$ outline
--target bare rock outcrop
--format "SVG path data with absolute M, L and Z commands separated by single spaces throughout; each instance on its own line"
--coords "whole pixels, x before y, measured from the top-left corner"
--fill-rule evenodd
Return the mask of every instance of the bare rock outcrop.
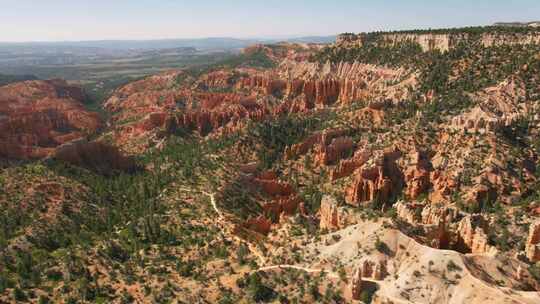
M 368 151 L 356 151 L 352 158 L 348 159 L 340 160 L 338 165 L 334 167 L 330 173 L 330 177 L 333 182 L 339 179 L 347 177 L 351 175 L 358 169 L 362 167 L 369 159 L 373 155 Z
M 368 169 L 363 169 L 361 173 L 357 175 L 351 187 L 347 190 L 346 197 L 346 201 L 353 206 L 360 206 L 360 204 L 375 201 L 385 202 L 390 198 L 391 190 L 391 180 L 384 175 L 384 171 L 382 166 L 379 166 Z
M 487 222 L 486 222 L 481 215 L 465 216 L 460 222 L 457 229 L 457 234 L 458 238 L 457 247 L 463 247 L 462 249 L 468 249 L 471 253 L 476 254 L 495 254 L 498 250 L 494 247 L 489 245 L 487 236 L 485 230 L 487 226 Z
M 348 33 L 344 33 L 339 35 L 336 37 L 336 45 L 340 47 L 350 47 L 354 46 L 356 47 L 360 47 L 363 45 L 367 35 L 361 34 Z
M 290 159 L 303 155 L 307 154 L 310 150 L 317 149 L 323 152 L 329 144 L 337 138 L 346 134 L 346 130 L 336 129 L 323 130 L 325 131 L 315 133 L 302 142 L 291 146 L 286 148 L 285 155 Z M 339 142 L 338 145 L 342 145 Z
M 83 105 L 85 98 L 83 91 L 77 87 L 71 86 L 62 80 L 48 80 L 46 81 L 29 81 L 11 84 L 0 88 L 0 157 L 19 159 L 34 159 L 46 157 L 52 154 L 56 147 L 73 140 L 83 138 L 96 132 L 102 124 L 98 114 L 86 110 Z
M 431 165 L 426 155 L 420 152 L 416 151 L 412 153 L 412 161 L 405 171 L 404 175 L 406 186 L 406 196 L 411 199 L 417 199 L 420 195 L 424 193 L 429 189 L 431 185 L 430 180 L 430 175 Z
M 265 216 L 262 215 L 255 218 L 251 218 L 246 221 L 243 225 L 243 227 L 249 230 L 257 232 L 261 234 L 266 235 L 271 231 L 272 222 L 265 217 Z
M 387 46 L 394 46 L 405 43 L 415 43 L 419 45 L 424 52 L 433 51 L 437 50 L 442 52 L 446 52 L 454 48 L 463 42 L 472 43 L 476 36 L 465 33 L 410 33 L 404 32 L 402 33 L 392 33 L 382 34 L 376 37 L 376 43 Z M 540 36 L 537 32 L 523 33 L 517 33 L 509 34 L 497 32 L 482 33 L 479 39 L 479 43 L 484 47 L 489 47 L 509 45 L 517 45 L 540 44 Z M 338 36 L 336 40 L 336 46 L 341 47 L 359 47 L 363 45 L 367 42 L 367 35 L 362 33 L 358 34 L 346 33 Z
M 354 220 L 347 210 L 346 208 L 340 207 L 338 203 L 334 197 L 328 196 L 324 196 L 322 199 L 320 209 L 320 230 L 329 230 L 331 231 L 341 229 L 347 227 L 354 222 Z
M 321 201 L 320 212 L 320 228 L 324 230 L 325 229 L 331 230 L 340 228 L 341 226 L 340 224 L 339 209 L 337 201 L 332 197 L 328 196 L 324 196 Z
M 437 207 L 421 204 L 407 204 L 403 202 L 399 202 L 395 205 L 398 217 L 415 227 L 419 227 L 423 228 L 426 240 L 424 240 L 430 247 L 444 249 L 454 249 L 460 252 L 469 252 L 475 254 L 495 254 L 498 250 L 489 244 L 486 232 L 488 227 L 488 222 L 480 215 L 460 215 L 456 209 L 444 207 Z
M 384 34 L 382 37 L 382 43 L 385 45 L 394 45 L 401 44 L 406 42 L 417 43 L 422 49 L 425 52 L 437 50 L 444 52 L 446 52 L 455 47 L 458 43 L 467 39 L 469 35 L 463 34 L 454 35 L 446 34 Z
M 334 139 L 328 146 L 323 145 L 319 146 L 319 148 L 315 157 L 315 161 L 320 164 L 325 166 L 332 165 L 339 161 L 343 158 L 346 158 L 347 154 L 351 152 L 354 146 L 353 140 L 349 137 L 342 137 Z
M 271 171 L 266 171 L 253 178 L 250 179 L 249 183 L 255 186 L 255 191 L 260 191 L 269 199 L 263 203 L 264 216 L 275 223 L 279 222 L 284 216 L 292 216 L 298 213 L 305 214 L 305 211 L 303 205 L 303 200 L 289 183 L 285 182 L 279 180 L 275 172 Z
M 362 269 L 363 268 L 359 267 L 354 271 L 352 278 L 351 279 L 351 289 L 352 299 L 355 300 L 361 300 L 361 296 L 363 291 L 364 291 L 364 282 L 362 279 Z
M 361 300 L 362 293 L 372 285 L 372 283 L 364 279 L 376 280 L 379 281 L 384 280 L 387 274 L 386 266 L 384 262 L 380 261 L 372 261 L 367 259 L 362 262 L 360 266 L 356 268 L 352 276 L 351 281 L 351 294 L 353 300 Z
M 540 220 L 530 225 L 529 234 L 526 243 L 526 247 L 525 249 L 527 258 L 532 262 L 540 262 Z
M 346 202 L 354 206 L 358 206 L 363 203 L 367 203 L 376 201 L 385 205 L 390 198 L 395 196 L 400 193 L 403 187 L 403 176 L 395 161 L 401 157 L 401 152 L 397 150 L 385 152 L 377 161 L 375 165 L 373 166 L 360 169 L 354 180 L 352 185 L 346 191 Z
M 394 103 L 398 103 L 405 99 L 412 93 L 411 89 L 417 86 L 416 76 L 404 69 L 392 69 L 356 62 L 352 63 L 344 62 L 334 64 L 328 63 L 324 64 L 309 62 L 297 62 L 284 60 L 277 71 L 278 75 L 289 83 L 285 96 L 292 99 L 302 96 L 309 107 L 321 107 L 335 103 L 346 104 L 359 100 L 370 101 L 390 101 Z
M 509 126 L 514 122 L 532 112 L 532 107 L 528 104 L 523 102 L 526 98 L 525 84 L 520 80 L 514 77 L 511 77 L 496 85 L 485 89 L 473 95 L 472 98 L 478 105 L 462 114 L 453 118 L 450 127 L 459 130 L 464 130 L 474 133 L 482 133 L 493 132 L 503 127 Z

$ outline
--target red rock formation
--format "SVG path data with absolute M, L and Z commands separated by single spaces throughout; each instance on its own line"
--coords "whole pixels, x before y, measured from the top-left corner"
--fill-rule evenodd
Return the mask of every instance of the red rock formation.
M 457 243 L 458 249 L 462 247 L 469 250 L 474 254 L 485 254 L 487 253 L 492 254 L 496 252 L 496 249 L 488 244 L 487 236 L 484 231 L 487 224 L 481 216 L 477 215 L 478 216 L 467 216 L 461 220 L 458 226 L 457 233 L 458 239 Z
M 55 147 L 72 140 L 84 137 L 95 132 L 101 127 L 101 122 L 97 114 L 85 110 L 82 103 L 85 97 L 81 89 L 69 85 L 63 80 L 49 80 L 47 81 L 30 81 L 12 84 L 0 88 L 0 157 L 4 157 L 20 159 L 29 159 L 46 157 L 52 153 Z
M 283 114 L 306 112 L 339 102 L 346 103 L 359 100 L 373 100 L 377 105 L 386 100 L 398 102 L 408 95 L 411 87 L 415 86 L 415 77 L 402 81 L 406 71 L 386 69 L 368 65 L 344 63 L 330 66 L 286 59 L 278 68 L 264 71 L 248 68 L 242 68 L 214 71 L 194 79 L 187 73 L 179 72 L 169 72 L 147 78 L 130 84 L 114 92 L 113 96 L 105 103 L 106 109 L 112 113 L 111 123 L 116 129 L 114 133 L 116 142 L 133 152 L 142 151 L 147 147 L 132 147 L 126 143 L 133 143 L 137 146 L 149 144 L 150 138 L 162 129 L 170 133 L 182 130 L 186 132 L 198 132 L 205 136 L 211 134 L 225 134 L 242 128 L 250 120 L 259 121 Z M 259 46 L 246 50 L 247 54 L 261 51 L 273 58 L 281 60 L 297 53 L 310 52 L 311 47 L 286 45 L 277 47 Z M 193 79 L 194 85 L 189 80 L 184 84 L 181 79 Z M 226 90 L 232 93 L 212 93 Z M 389 86 L 390 82 L 398 84 Z
M 238 123 L 248 119 L 260 121 L 270 114 L 270 110 L 266 105 L 258 103 L 254 97 L 246 96 L 235 94 L 209 94 L 200 94 L 190 97 L 200 101 L 202 106 L 199 108 L 182 112 L 175 115 L 175 120 L 176 128 L 181 128 L 187 131 L 197 131 L 205 136 L 210 132 L 225 126 L 230 123 Z
M 433 191 L 429 199 L 433 202 L 443 202 L 448 200 L 450 195 L 457 189 L 458 185 L 454 177 L 448 175 L 447 173 L 440 170 L 436 170 L 430 173 L 430 181 L 433 187 Z
M 302 95 L 306 98 L 308 104 L 320 107 L 338 102 L 345 104 L 360 100 L 381 101 L 391 101 L 395 103 L 405 100 L 411 92 L 410 88 L 416 86 L 416 76 L 410 76 L 404 80 L 406 72 L 405 70 L 392 70 L 358 63 L 320 64 L 316 63 L 285 61 L 280 67 L 280 74 L 289 78 L 285 96 L 292 99 Z M 389 85 L 390 81 L 398 84 Z
M 334 181 L 352 175 L 356 170 L 360 168 L 368 161 L 372 154 L 369 152 L 361 151 L 357 151 L 351 159 L 341 160 L 337 166 L 333 168 L 330 174 L 331 180 Z
M 490 186 L 485 185 L 481 184 L 476 184 L 471 188 L 464 194 L 463 199 L 465 203 L 473 206 L 481 206 L 487 202 L 494 202 L 497 196 L 497 192 Z
M 234 79 L 235 75 L 233 72 L 229 71 L 217 70 L 219 71 L 213 71 L 207 74 L 202 76 L 197 83 L 197 89 L 204 91 L 211 89 L 226 89 L 231 87 L 234 83 Z
M 329 130 L 325 130 L 312 135 L 302 142 L 303 143 L 296 144 L 286 149 L 285 153 L 289 159 L 303 155 L 307 154 L 311 150 L 315 148 L 319 147 L 319 150 L 324 149 L 331 143 L 331 141 L 337 137 L 342 136 L 346 134 L 346 130 L 336 129 L 331 129 Z
M 353 300 L 361 300 L 362 292 L 372 283 L 363 279 L 377 280 L 379 281 L 384 279 L 387 274 L 386 267 L 385 263 L 380 261 L 375 262 L 368 260 L 364 260 L 359 267 L 355 270 L 351 279 L 351 292 Z
M 414 200 L 427 191 L 430 187 L 430 170 L 431 166 L 428 159 L 422 153 L 418 152 L 414 152 L 412 158 L 412 163 L 405 171 L 404 175 L 406 186 L 407 184 L 406 195 L 407 197 Z
M 263 192 L 267 196 L 269 196 L 269 201 L 265 202 L 263 205 L 264 214 L 275 222 L 278 222 L 282 216 L 289 216 L 297 214 L 299 211 L 303 214 L 306 212 L 303 209 L 303 201 L 301 197 L 296 194 L 292 186 L 285 182 L 279 181 L 275 172 L 271 171 L 266 171 L 254 178 L 252 177 L 248 178 L 248 185 L 255 185 L 255 189 L 251 189 L 255 192 L 259 190 Z M 261 199 L 267 199 L 265 197 Z
M 526 248 L 525 249 L 527 258 L 532 262 L 539 262 L 540 260 L 540 221 L 539 220 L 538 222 L 531 224 L 526 244 Z
M 263 94 L 279 96 L 283 95 L 285 90 L 286 90 L 287 84 L 284 80 L 278 79 L 273 79 L 272 77 L 261 75 L 252 75 L 247 77 L 246 77 L 239 80 L 236 85 L 238 89 L 252 90 L 253 89 L 261 89 Z
M 364 283 L 362 279 L 362 268 L 360 267 L 355 270 L 355 271 L 351 279 L 351 287 L 352 299 L 355 300 L 361 300 L 362 293 L 364 290 Z
M 247 229 L 253 231 L 257 232 L 261 234 L 266 235 L 271 231 L 272 222 L 262 215 L 256 218 L 252 218 L 246 221 L 243 226 Z
M 289 196 L 293 194 L 293 188 L 287 183 L 281 182 L 276 180 L 256 179 L 255 182 L 265 193 L 271 196 Z
M 352 185 L 346 190 L 346 200 L 350 205 L 358 206 L 362 203 L 377 201 L 384 204 L 388 202 L 389 198 L 400 193 L 403 186 L 403 177 L 399 167 L 397 165 L 395 161 L 401 157 L 401 153 L 398 149 L 391 151 L 386 151 L 378 161 L 376 166 L 362 169 L 355 179 Z
M 455 233 L 453 232 L 454 222 L 457 217 L 458 212 L 456 209 L 444 207 L 438 207 L 428 204 L 409 203 L 399 202 L 394 205 L 397 212 L 397 216 L 402 220 L 416 227 L 421 227 L 424 231 L 424 237 L 420 238 L 416 235 L 409 235 L 412 237 L 417 239 L 433 248 L 444 249 L 450 249 L 455 242 L 453 241 Z M 466 246 L 463 245 L 463 251 L 466 251 Z
M 326 146 L 322 145 L 319 148 L 315 157 L 315 161 L 321 165 L 326 165 L 324 166 L 332 165 L 346 156 L 346 154 L 353 150 L 354 144 L 353 140 L 349 137 L 339 137 L 341 138 L 334 139 L 331 144 Z
M 328 196 L 324 196 L 322 199 L 320 209 L 320 229 L 334 230 L 342 227 L 340 221 L 340 214 L 337 201 L 332 197 Z
M 262 207 L 265 213 L 275 220 L 279 220 L 281 215 L 291 216 L 297 214 L 299 208 L 302 202 L 302 198 L 296 195 L 292 195 L 285 198 L 277 199 L 271 202 L 267 203 Z
M 350 204 L 356 206 L 360 206 L 360 204 L 374 201 L 385 202 L 390 198 L 391 190 L 391 180 L 384 175 L 382 166 L 367 169 L 363 169 L 361 173 L 356 178 L 352 186 L 347 190 L 346 197 L 346 201 Z

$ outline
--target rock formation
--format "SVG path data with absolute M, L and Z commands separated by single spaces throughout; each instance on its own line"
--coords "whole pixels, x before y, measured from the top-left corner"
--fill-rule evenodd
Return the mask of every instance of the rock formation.
M 408 204 L 402 201 L 398 201 L 394 206 L 398 217 L 408 223 L 413 225 L 422 223 L 421 212 L 423 211 L 424 205 L 418 204 L 411 204 L 413 203 Z
M 414 200 L 424 193 L 430 188 L 430 175 L 431 165 L 425 154 L 415 151 L 412 156 L 412 161 L 406 170 L 404 174 L 405 182 L 407 187 L 406 192 L 407 197 Z
M 278 223 L 283 217 L 296 215 L 297 213 L 304 214 L 303 199 L 297 194 L 292 186 L 285 182 L 279 181 L 278 177 L 275 172 L 267 171 L 256 175 L 252 173 L 244 177 L 244 182 L 246 186 L 255 196 L 260 197 L 262 208 L 264 213 L 258 219 L 250 221 L 248 226 L 260 226 L 259 223 L 265 223 L 260 219 L 264 218 L 270 223 Z M 248 171 L 253 172 L 253 165 L 243 167 Z M 259 232 L 262 230 L 257 228 Z
M 101 122 L 97 114 L 85 110 L 83 106 L 85 95 L 80 88 L 68 85 L 64 80 L 48 80 L 46 81 L 30 81 L 11 84 L 0 88 L 0 157 L 19 159 L 33 159 L 45 157 L 53 153 L 55 147 L 73 140 L 83 138 L 90 134 L 95 133 L 101 126 Z
M 330 173 L 330 177 L 332 181 L 335 181 L 342 178 L 347 177 L 353 174 L 356 170 L 360 168 L 369 160 L 372 155 L 371 152 L 365 151 L 357 151 L 351 159 L 340 160 L 338 165 L 334 167 Z
M 336 39 L 336 45 L 342 47 L 348 47 L 355 46 L 360 47 L 363 45 L 366 38 L 365 35 L 361 34 L 348 33 L 344 33 L 339 35 L 338 35 Z
M 319 148 L 315 157 L 315 161 L 321 165 L 326 165 L 324 166 L 335 164 L 338 160 L 339 162 L 342 158 L 346 158 L 347 154 L 351 152 L 354 146 L 352 139 L 348 137 L 341 137 L 333 140 L 330 145 L 325 146 L 323 145 L 319 146 Z
M 262 215 L 255 218 L 248 219 L 243 225 L 246 229 L 257 232 L 261 234 L 266 235 L 271 231 L 272 222 Z
M 358 206 L 363 203 L 373 202 L 376 201 L 384 205 L 391 198 L 397 195 L 401 192 L 403 185 L 403 176 L 395 161 L 401 157 L 401 152 L 397 150 L 385 152 L 377 161 L 375 165 L 359 169 L 352 185 L 346 190 L 346 200 L 350 205 Z
M 457 244 L 458 248 L 463 247 L 466 249 L 470 250 L 471 253 L 476 254 L 493 254 L 497 252 L 495 248 L 489 245 L 486 233 L 484 232 L 487 224 L 481 215 L 477 215 L 473 216 L 467 216 L 462 219 L 459 224 L 457 229 L 457 233 L 458 239 Z
M 530 225 L 529 234 L 526 243 L 526 247 L 525 249 L 527 258 L 532 262 L 540 262 L 540 220 Z
M 386 267 L 384 262 L 379 261 L 375 262 L 367 259 L 360 263 L 362 264 L 354 270 L 351 280 L 351 292 L 353 300 L 361 300 L 362 293 L 372 286 L 374 285 L 368 281 L 363 279 L 368 279 L 380 281 L 386 277 Z
M 337 201 L 333 198 L 329 196 L 324 196 L 321 201 L 320 212 L 320 228 L 324 230 L 325 229 L 331 230 L 336 229 L 340 227 L 340 222 L 338 206 Z
M 334 197 L 326 195 L 322 199 L 319 214 L 320 212 L 320 230 L 329 230 L 331 231 L 345 228 L 354 222 L 350 214 L 348 213 L 346 208 L 339 207 L 338 203 Z
M 303 143 L 296 144 L 286 148 L 285 155 L 290 159 L 303 155 L 307 154 L 310 150 L 314 149 L 318 149 L 320 151 L 324 151 L 329 144 L 337 137 L 342 136 L 346 134 L 346 130 L 336 129 L 323 130 L 325 131 L 315 133 L 302 142 Z
M 403 32 L 401 33 L 394 33 L 382 34 L 377 37 L 376 43 L 385 46 L 394 46 L 405 43 L 415 43 L 419 45 L 424 52 L 433 51 L 437 50 L 442 52 L 446 52 L 454 48 L 463 42 L 472 43 L 476 36 L 465 33 L 413 33 Z M 510 34 L 494 32 L 480 34 L 478 40 L 482 46 L 487 47 L 510 45 L 540 44 L 540 35 L 534 32 L 530 33 L 517 33 Z M 367 35 L 363 33 L 357 34 L 346 33 L 338 36 L 336 40 L 336 46 L 343 48 L 360 47 L 367 43 Z
M 288 58 L 290 54 L 284 56 L 278 55 L 282 62 L 277 68 L 263 71 L 245 67 L 214 71 L 194 79 L 186 72 L 168 72 L 143 79 L 116 90 L 105 104 L 105 108 L 113 114 L 109 122 L 114 128 L 113 135 L 115 142 L 126 150 L 136 153 L 143 151 L 147 146 L 131 147 L 131 143 L 151 145 L 149 140 L 163 129 L 166 133 L 187 132 L 197 132 L 204 136 L 214 133 L 223 134 L 237 130 L 246 125 L 249 120 L 260 121 L 288 113 L 301 113 L 323 108 L 334 104 L 345 105 L 361 100 L 369 101 L 373 105 L 384 105 L 388 103 L 398 103 L 408 98 L 416 86 L 416 76 L 405 69 L 393 69 L 358 63 L 322 64 Z M 293 48 L 292 54 L 299 52 L 309 52 L 310 48 Z M 325 140 L 326 145 L 332 144 Z
M 342 104 L 348 104 L 352 102 L 361 100 L 368 101 L 390 101 L 394 103 L 398 103 L 405 99 L 412 93 L 410 89 L 416 87 L 416 75 L 408 73 L 405 69 L 394 69 L 384 68 L 357 62 L 352 63 L 324 64 L 304 62 L 283 61 L 278 70 L 278 74 L 289 83 L 285 96 L 292 99 L 302 96 L 310 106 L 316 106 L 320 107 L 338 102 Z
M 363 268 L 359 267 L 354 271 L 352 278 L 351 279 L 351 287 L 352 299 L 355 300 L 361 300 L 361 296 L 364 289 L 363 287 L 364 283 L 362 279 L 362 269 Z
M 385 203 L 390 197 L 392 189 L 391 188 L 391 180 L 384 175 L 383 166 L 379 166 L 368 169 L 363 169 L 360 174 L 357 175 L 351 187 L 347 191 L 346 200 L 350 205 L 358 206 L 361 204 L 376 201 Z
M 493 132 L 503 127 L 509 126 L 514 122 L 524 117 L 533 112 L 533 108 L 531 105 L 524 103 L 526 96 L 525 84 L 521 80 L 511 77 L 492 87 L 487 88 L 482 91 L 476 93 L 472 98 L 476 101 L 477 105 L 468 111 L 452 119 L 451 128 L 455 129 L 464 130 L 474 133 L 480 133 Z

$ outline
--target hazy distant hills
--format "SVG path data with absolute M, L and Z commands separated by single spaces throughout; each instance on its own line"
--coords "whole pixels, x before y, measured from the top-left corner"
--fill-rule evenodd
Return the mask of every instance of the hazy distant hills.
M 273 37 L 246 39 L 226 38 L 180 39 L 152 40 L 112 40 L 90 41 L 38 42 L 0 43 L 0 74 L 7 75 L 17 75 L 14 79 L 21 77 L 25 81 L 25 75 L 35 75 L 41 79 L 59 78 L 87 83 L 99 82 L 104 79 L 123 79 L 127 77 L 139 77 L 160 72 L 169 69 L 182 68 L 193 65 L 206 64 L 217 61 L 240 52 L 243 48 L 259 43 L 269 44 L 283 41 L 299 43 L 331 43 L 335 41 L 336 36 L 311 36 L 309 37 Z M 0 76 L 0 84 L 12 82 L 11 80 L 3 81 Z
M 6 48 L 11 49 L 19 47 L 32 48 L 39 48 L 52 50 L 60 48 L 83 49 L 94 49 L 119 50 L 141 50 L 156 49 L 195 48 L 201 51 L 218 50 L 227 50 L 240 49 L 256 43 L 270 43 L 282 41 L 305 43 L 330 43 L 335 40 L 335 36 L 310 36 L 306 37 L 301 37 L 281 39 L 269 38 L 237 39 L 239 38 L 211 38 L 189 39 L 174 39 L 152 40 L 112 40 L 90 41 L 43 42 L 11 43 L 0 43 L 0 52 Z
M 30 80 L 35 80 L 39 79 L 35 76 L 33 75 L 8 75 L 0 74 L 0 86 L 1 86 L 16 82 Z

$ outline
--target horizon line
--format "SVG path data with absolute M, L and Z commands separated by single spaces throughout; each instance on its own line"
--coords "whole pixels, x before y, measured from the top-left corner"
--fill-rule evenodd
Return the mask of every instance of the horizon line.
M 14 44 L 67 43 L 103 42 L 133 42 L 156 41 L 192 40 L 219 39 L 231 39 L 247 41 L 252 40 L 262 40 L 295 39 L 317 37 L 330 37 L 337 36 L 344 33 L 351 33 L 349 30 L 331 34 L 317 33 L 319 34 L 297 34 L 289 35 L 285 34 L 281 35 L 256 35 L 242 36 L 224 35 L 222 36 L 216 35 L 193 37 L 167 37 L 145 38 L 115 38 L 64 40 L 24 40 L 16 41 L 10 40 L 8 41 L 0 40 L 0 44 Z M 514 22 L 496 22 L 489 24 L 465 25 L 461 25 L 434 27 L 407 27 L 392 29 L 382 29 L 366 31 L 352 31 L 352 33 L 363 33 L 386 32 L 421 30 L 436 30 L 455 29 L 477 27 L 492 27 L 498 24 L 509 24 L 518 23 L 523 24 L 538 23 L 539 21 L 516 21 Z
M 230 39 L 246 41 L 253 40 L 268 40 L 289 39 L 293 39 L 317 37 L 334 37 L 342 33 L 338 33 L 336 34 L 317 34 L 295 35 L 272 35 L 264 36 L 266 35 L 256 36 L 212 36 L 190 37 L 184 37 L 168 38 L 164 37 L 160 38 L 118 38 L 92 39 L 70 40 L 23 40 L 17 41 L 9 40 L 11 41 L 0 40 L 0 43 L 9 44 L 43 43 L 70 43 L 93 42 L 133 42 L 156 41 L 192 40 L 219 39 Z

